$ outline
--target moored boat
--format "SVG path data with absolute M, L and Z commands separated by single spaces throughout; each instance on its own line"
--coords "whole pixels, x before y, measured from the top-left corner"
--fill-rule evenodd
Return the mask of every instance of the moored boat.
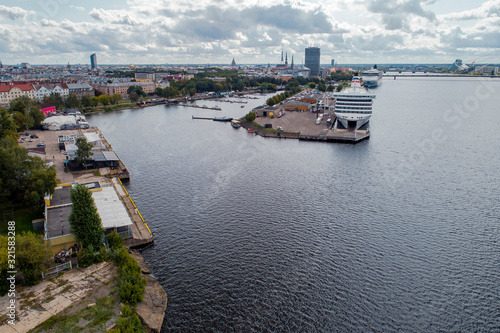
M 369 88 L 373 88 L 379 86 L 382 82 L 383 72 L 377 69 L 376 65 L 371 69 L 363 72 L 362 75 L 362 80 L 364 84 L 365 87 Z
M 233 118 L 230 118 L 225 116 L 223 117 L 215 117 L 214 116 L 213 121 L 228 122 L 232 121 Z
M 372 102 L 376 95 L 369 92 L 367 88 L 361 86 L 359 77 L 353 77 L 351 87 L 345 88 L 343 90 L 332 95 L 335 99 L 334 112 L 336 118 L 345 128 L 354 130 L 358 129 L 364 125 L 370 120 L 372 113 Z

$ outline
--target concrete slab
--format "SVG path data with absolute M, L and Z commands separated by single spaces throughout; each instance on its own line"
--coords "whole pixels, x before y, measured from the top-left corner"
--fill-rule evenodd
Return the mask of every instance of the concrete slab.
M 61 312 L 74 303 L 79 301 L 88 296 L 90 292 L 111 281 L 115 273 L 115 266 L 109 263 L 105 262 L 81 270 L 75 269 L 67 272 L 63 275 L 54 279 L 53 281 L 45 280 L 35 286 L 24 289 L 17 298 L 17 321 L 15 326 L 11 326 L 6 323 L 0 326 L 0 332 L 13 333 L 24 333 L 34 328 L 52 316 Z M 9 298 L 5 296 L 0 299 L 0 308 L 5 309 L 9 303 Z M 71 285 L 71 289 L 66 287 Z

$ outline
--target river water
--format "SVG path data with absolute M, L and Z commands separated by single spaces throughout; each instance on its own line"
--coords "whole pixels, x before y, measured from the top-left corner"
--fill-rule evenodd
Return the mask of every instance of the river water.
M 155 236 L 154 245 L 142 251 L 147 263 L 168 294 L 168 305 L 162 331 L 263 332 L 375 332 L 500 331 L 500 178 L 498 174 L 500 163 L 500 80 L 491 81 L 471 78 L 414 78 L 388 78 L 374 91 L 377 95 L 371 122 L 371 139 L 354 145 L 265 138 L 249 134 L 243 129 L 234 129 L 227 123 L 191 119 L 191 115 L 240 117 L 268 97 L 242 104 L 217 103 L 223 111 L 161 106 L 89 116 L 89 124 L 99 127 L 132 174 L 127 188 Z M 215 101 L 200 102 L 212 107 Z

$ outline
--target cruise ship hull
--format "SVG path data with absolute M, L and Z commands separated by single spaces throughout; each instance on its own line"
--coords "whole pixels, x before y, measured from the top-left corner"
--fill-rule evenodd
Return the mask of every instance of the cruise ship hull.
M 349 129 L 358 129 L 368 123 L 371 117 L 371 115 L 369 115 L 361 117 L 357 115 L 336 114 L 337 120 L 337 121 L 341 123 L 344 128 Z
M 381 83 L 382 82 L 381 77 L 380 78 L 374 79 L 373 78 L 367 79 L 363 78 L 363 83 L 365 87 L 369 88 L 373 88 L 378 87 Z

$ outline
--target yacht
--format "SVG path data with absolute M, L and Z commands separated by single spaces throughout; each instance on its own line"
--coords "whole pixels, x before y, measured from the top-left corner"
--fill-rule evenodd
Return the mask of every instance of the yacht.
M 377 69 L 376 65 L 371 69 L 363 72 L 362 74 L 362 78 L 364 85 L 368 88 L 373 88 L 379 86 L 382 82 L 383 72 Z
M 377 95 L 370 93 L 368 89 L 360 84 L 360 78 L 356 76 L 352 80 L 351 86 L 346 88 L 339 92 L 333 93 L 331 97 L 335 98 L 334 111 L 337 120 L 347 129 L 354 130 L 358 129 L 364 125 L 370 120 L 372 113 L 372 101 Z

